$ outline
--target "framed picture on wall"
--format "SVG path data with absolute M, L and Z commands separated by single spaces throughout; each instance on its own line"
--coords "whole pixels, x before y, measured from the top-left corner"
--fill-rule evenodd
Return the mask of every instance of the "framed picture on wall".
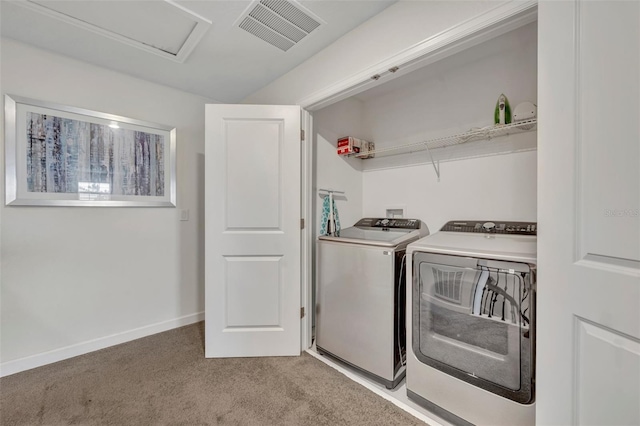
M 40 206 L 176 207 L 176 128 L 104 113 L 9 95 L 5 95 L 5 201 L 7 205 Z

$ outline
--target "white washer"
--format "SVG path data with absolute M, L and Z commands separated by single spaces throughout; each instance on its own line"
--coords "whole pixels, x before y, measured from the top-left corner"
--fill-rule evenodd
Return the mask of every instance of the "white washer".
M 316 346 L 319 353 L 331 356 L 359 370 L 367 376 L 393 389 L 404 377 L 405 368 L 401 364 L 406 342 L 405 331 L 405 277 L 406 265 L 403 260 L 407 244 L 428 234 L 428 228 L 422 221 L 413 219 L 364 218 L 352 227 L 341 230 L 339 236 L 320 236 L 318 243 L 318 261 L 316 317 Z
M 407 393 L 410 398 L 451 423 L 466 425 L 535 425 L 535 326 L 536 224 L 528 222 L 451 221 L 438 231 L 407 246 L 407 307 L 408 311 L 407 342 Z

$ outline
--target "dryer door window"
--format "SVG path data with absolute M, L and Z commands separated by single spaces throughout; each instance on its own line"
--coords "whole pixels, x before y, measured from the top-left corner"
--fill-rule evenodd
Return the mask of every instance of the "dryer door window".
M 413 351 L 419 360 L 440 370 L 490 391 L 523 403 L 530 403 L 533 399 L 532 378 L 533 356 L 533 326 L 531 271 L 529 265 L 422 253 L 415 253 L 414 257 L 413 308 Z

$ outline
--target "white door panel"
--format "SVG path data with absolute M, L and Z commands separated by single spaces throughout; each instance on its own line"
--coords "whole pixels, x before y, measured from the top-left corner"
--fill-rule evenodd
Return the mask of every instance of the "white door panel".
M 294 106 L 221 105 L 206 105 L 206 140 L 205 301 L 206 357 L 222 357 L 300 355 L 300 114 L 300 107 Z
M 256 326 L 278 328 L 283 322 L 280 302 L 282 281 L 281 264 L 282 257 L 248 256 L 237 257 L 233 256 L 225 256 L 226 265 L 226 306 L 235 308 L 227 311 L 227 317 L 226 324 L 227 328 L 240 327 L 251 327 Z
M 576 418 L 576 424 L 583 425 L 637 425 L 640 418 L 640 407 L 638 397 L 640 393 L 640 342 L 632 338 L 588 322 L 580 318 L 576 318 L 576 347 L 578 355 L 576 369 Z
M 281 197 L 280 172 L 280 159 L 283 152 L 283 122 L 262 120 L 251 122 L 244 120 L 230 120 L 225 123 L 225 137 L 224 142 L 227 155 L 226 164 L 232 166 L 227 169 L 225 192 L 227 204 L 225 213 L 226 231 L 245 230 L 274 230 L 281 231 L 280 214 Z
M 640 263 L 640 224 L 638 220 L 640 169 L 640 130 L 639 122 L 640 90 L 640 54 L 640 3 L 636 1 L 628 2 L 588 1 L 580 4 L 577 12 L 579 29 L 578 98 L 580 103 L 577 111 L 578 139 L 578 195 L 582 214 L 581 247 L 581 259 L 584 255 L 601 256 L 601 262 L 607 262 L 607 258 L 619 258 Z
M 638 215 L 640 204 L 640 126 L 640 2 L 596 1 L 545 2 L 539 4 L 539 75 L 538 190 L 539 194 L 537 384 L 536 420 L 538 424 L 640 424 L 640 221 Z

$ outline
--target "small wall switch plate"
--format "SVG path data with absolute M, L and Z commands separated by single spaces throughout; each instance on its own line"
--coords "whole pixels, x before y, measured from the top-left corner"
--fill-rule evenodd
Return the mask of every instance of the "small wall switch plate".
M 189 219 L 189 210 L 187 209 L 182 209 L 180 212 L 180 221 L 188 221 Z

